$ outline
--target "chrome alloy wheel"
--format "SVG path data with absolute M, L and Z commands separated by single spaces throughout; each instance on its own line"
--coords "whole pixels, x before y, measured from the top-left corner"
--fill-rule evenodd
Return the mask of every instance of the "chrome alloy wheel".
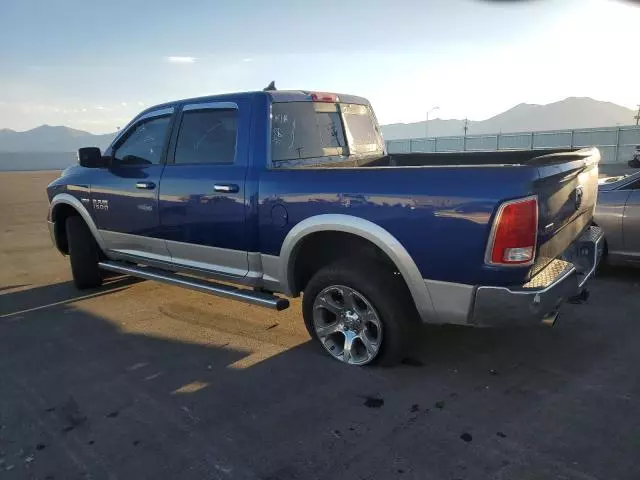
M 316 297 L 313 307 L 313 326 L 320 341 L 328 352 L 335 358 L 345 363 L 357 365 L 363 365 L 372 361 L 379 352 L 382 340 L 382 325 L 377 312 L 368 300 L 359 292 L 349 287 L 338 285 L 332 285 L 322 290 Z

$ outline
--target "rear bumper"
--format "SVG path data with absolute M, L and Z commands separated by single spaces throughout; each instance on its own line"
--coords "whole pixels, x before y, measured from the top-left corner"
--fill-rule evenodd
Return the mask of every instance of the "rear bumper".
M 451 323 L 482 326 L 516 326 L 533 325 L 556 317 L 559 308 L 566 300 L 579 294 L 584 288 L 587 281 L 593 276 L 601 258 L 603 247 L 603 233 L 600 228 L 591 226 L 577 239 L 576 239 L 561 258 L 555 259 L 525 285 L 513 286 L 476 286 L 427 282 L 427 286 L 433 294 L 434 287 L 439 288 L 440 295 L 436 296 L 436 307 L 439 323 Z
M 589 279 L 593 276 L 598 265 L 603 251 L 603 231 L 597 227 L 589 227 L 571 246 L 562 258 L 554 260 L 528 283 L 520 287 L 499 287 L 483 286 L 477 288 L 469 323 L 490 326 L 535 324 L 555 316 L 560 306 L 568 299 L 580 293 Z

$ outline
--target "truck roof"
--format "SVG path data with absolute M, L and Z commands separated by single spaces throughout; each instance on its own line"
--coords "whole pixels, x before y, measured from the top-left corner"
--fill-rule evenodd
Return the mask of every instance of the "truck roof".
M 297 90 L 276 90 L 272 91 L 256 91 L 227 93 L 176 100 L 152 106 L 144 110 L 139 115 L 161 108 L 171 107 L 183 103 L 191 103 L 221 101 L 228 101 L 233 98 L 263 96 L 269 96 L 273 102 L 289 102 L 312 101 L 311 94 L 315 91 Z M 341 103 L 349 103 L 365 105 L 369 105 L 369 101 L 362 97 L 345 94 L 339 94 L 327 92 L 321 92 L 337 96 Z

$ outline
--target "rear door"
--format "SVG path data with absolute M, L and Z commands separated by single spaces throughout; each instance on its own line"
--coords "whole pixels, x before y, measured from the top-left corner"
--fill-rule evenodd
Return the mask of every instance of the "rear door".
M 162 234 L 174 264 L 181 266 L 233 276 L 245 276 L 248 271 L 248 244 L 246 236 L 245 219 L 248 206 L 245 196 L 245 179 L 247 167 L 251 106 L 249 99 L 241 99 L 231 102 L 194 103 L 184 105 L 180 114 L 178 126 L 171 143 L 169 160 L 161 179 L 159 203 Z
M 91 186 L 91 199 L 96 222 L 108 249 L 124 255 L 162 260 L 169 260 L 169 256 L 164 240 L 158 238 L 159 228 L 158 193 L 174 110 L 173 108 L 163 108 L 143 115 L 130 125 L 109 150 L 105 153 L 112 156 L 111 166 Z

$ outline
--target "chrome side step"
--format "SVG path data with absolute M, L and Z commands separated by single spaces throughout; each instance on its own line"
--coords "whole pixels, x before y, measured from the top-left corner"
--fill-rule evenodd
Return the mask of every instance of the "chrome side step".
M 143 267 L 135 265 L 131 265 L 113 261 L 99 262 L 99 268 L 118 273 L 146 279 L 153 280 L 197 291 L 244 302 L 281 311 L 289 307 L 289 300 L 262 292 L 258 292 L 203 280 L 149 267 Z

